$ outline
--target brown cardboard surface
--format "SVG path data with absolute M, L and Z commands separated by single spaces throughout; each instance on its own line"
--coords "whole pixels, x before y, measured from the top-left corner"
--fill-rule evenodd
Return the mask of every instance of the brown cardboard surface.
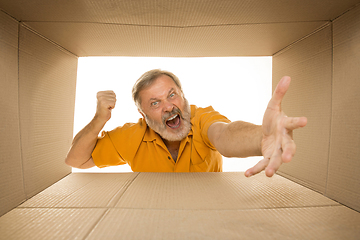
M 103 174 L 87 174 L 75 173 L 59 181 L 47 189 L 38 194 L 24 203 L 19 208 L 49 207 L 62 208 L 66 208 L 105 207 L 112 207 L 124 193 L 128 186 L 139 173 L 109 174 L 111 173 Z
M 6 122 L 1 129 L 5 134 L 1 142 L 0 215 L 47 187 L 70 172 L 62 161 L 71 142 L 76 74 L 76 56 L 68 52 L 65 48 L 81 56 L 97 55 L 160 56 L 212 56 L 271 55 L 281 49 L 274 57 L 274 83 L 283 75 L 293 76 L 292 86 L 284 103 L 284 110 L 289 115 L 306 115 L 309 119 L 309 125 L 295 136 L 299 151 L 291 164 L 283 165 L 280 172 L 287 177 L 328 195 L 359 211 L 359 137 L 358 104 L 359 22 L 359 6 L 334 21 L 332 39 L 332 24 L 318 31 L 312 32 L 338 16 L 360 1 L 350 0 L 304 1 L 275 4 L 271 1 L 211 1 L 155 1 L 97 1 L 81 0 L 62 4 L 43 0 L 35 1 L 5 0 L 0 2 L 0 58 L 1 96 L 1 102 L 14 101 L 2 108 L 1 117 L 6 116 Z M 93 214 L 98 216 L 78 236 L 97 236 L 103 229 L 97 225 L 91 233 L 93 224 L 101 224 L 114 218 L 116 211 L 138 211 L 133 216 L 144 216 L 139 211 L 159 219 L 166 224 L 159 211 L 166 211 L 165 217 L 177 212 L 210 211 L 227 212 L 232 211 L 276 211 L 306 209 L 310 211 L 303 223 L 300 215 L 296 215 L 295 223 L 302 222 L 294 231 L 315 233 L 307 225 L 323 230 L 343 238 L 358 237 L 358 215 L 342 213 L 352 221 L 346 225 L 338 212 L 332 217 L 316 212 L 320 207 L 328 212 L 334 209 L 350 210 L 322 196 L 309 190 L 275 178 L 272 183 L 260 178 L 251 178 L 246 185 L 237 175 L 221 177 L 218 182 L 201 178 L 201 174 L 192 176 L 200 184 L 194 184 L 181 176 L 153 175 L 152 179 L 147 178 L 147 174 L 131 175 L 125 176 L 99 176 L 98 182 L 85 177 L 71 185 L 72 180 L 50 189 L 0 218 L 0 232 L 21 237 L 28 228 L 36 240 L 45 236 L 74 237 L 78 232 L 69 230 Z M 334 220 L 325 226 L 316 224 L 306 219 L 316 215 Z M 286 228 L 279 231 L 290 238 L 291 220 L 284 216 Z M 199 225 L 203 237 L 209 225 Z M 285 46 L 303 37 L 309 33 L 313 34 L 283 49 Z M 258 231 L 264 230 L 255 223 L 249 227 Z M 26 26 L 35 29 L 50 40 L 46 39 Z M 4 12 L 18 19 L 22 24 L 17 23 Z M 231 236 L 238 236 L 231 231 L 224 231 Z M 64 225 L 61 219 L 71 219 Z M 66 230 L 57 235 L 57 229 Z M 49 222 L 49 228 L 42 227 Z M 28 224 L 22 225 L 20 219 Z
M 161 0 L 155 1 L 139 0 L 135 2 L 131 0 L 104 0 L 100 1 L 88 0 L 83 0 L 71 1 L 66 4 L 55 1 L 50 3 L 45 0 L 37 0 L 36 2 L 17 0 L 2 0 L 0 6 L 18 19 L 24 21 L 69 22 L 80 22 L 103 23 L 149 25 L 170 26 L 187 27 L 185 26 L 232 24 L 255 24 L 267 22 L 276 22 L 319 21 L 330 20 L 335 18 L 360 1 L 353 0 L 315 0 L 307 0 L 290 2 L 286 1 L 270 1 L 264 0 L 248 1 L 228 0 L 225 2 L 216 0 L 200 1 L 187 1 L 181 0 L 175 1 Z
M 298 207 L 326 205 L 337 205 L 339 204 L 325 197 L 320 194 L 287 180 L 279 175 L 272 178 L 267 178 L 263 173 L 252 178 L 247 179 L 243 173 L 228 172 L 223 174 L 211 173 L 141 173 L 133 182 L 131 186 L 117 203 L 116 207 L 126 208 L 175 209 L 250 209 L 267 208 Z M 155 196 L 163 196 L 158 198 Z
M 0 8 L 45 36 L 79 56 L 160 56 L 175 57 L 234 56 L 258 56 L 271 55 L 337 17 L 356 4 L 359 0 L 332 0 L 314 1 L 308 0 L 292 2 L 286 1 L 276 2 L 266 0 L 248 1 L 229 0 L 225 2 L 216 0 L 204 1 L 149 1 L 143 0 L 134 2 L 130 0 L 120 1 L 97 1 L 87 0 L 73 1 L 66 4 L 42 0 L 25 2 L 18 0 L 3 0 L 0 4 Z
M 71 168 L 64 164 L 64 159 L 71 143 L 72 139 L 73 119 L 75 96 L 75 90 L 77 70 L 77 57 L 71 54 L 29 30 L 21 26 L 20 31 L 19 56 L 19 89 L 20 123 L 22 153 L 24 173 L 24 180 L 26 196 L 29 198 L 60 179 L 71 172 Z
M 280 171 L 282 175 L 323 193 L 325 192 L 329 157 L 329 147 L 331 116 L 332 67 L 332 31 L 330 25 L 293 45 L 273 56 L 273 89 L 283 75 L 291 76 L 292 80 L 290 87 L 282 103 L 282 108 L 288 116 L 306 116 L 308 119 L 308 125 L 300 131 L 294 131 L 294 139 L 297 145 L 297 151 L 291 163 L 282 165 Z
M 186 28 L 171 28 L 155 26 L 103 24 L 81 23 L 59 23 L 37 22 L 28 22 L 28 24 L 37 31 L 43 33 L 47 38 L 54 39 L 58 43 L 79 56 L 141 56 L 178 57 L 235 56 L 258 56 L 271 55 L 284 47 L 323 25 L 324 22 L 279 23 L 273 24 L 239 25 L 211 26 L 198 26 Z
M 89 233 L 91 229 L 102 216 L 106 210 L 104 209 L 61 209 L 34 208 L 30 209 L 14 209 L 0 218 L 0 233 L 1 231 L 0 239 L 38 239 L 83 239 Z
M 0 217 L 0 239 L 152 239 L 283 239 L 357 239 L 360 233 L 360 213 L 343 206 L 317 193 L 280 176 L 268 179 L 263 173 L 246 179 L 242 173 L 136 173 L 94 174 L 76 173 L 68 176 L 32 198 L 19 207 Z M 82 202 L 83 206 L 78 205 Z
M 18 88 L 18 67 L 17 63 L 18 47 L 18 22 L 1 12 L 0 12 L 0 84 L 1 122 L 0 131 L 1 135 L 0 144 L 0 216 L 25 200 L 25 194 L 23 186 L 23 179 L 21 157 L 19 121 Z
M 360 163 L 359 159 L 360 151 L 360 93 L 359 95 L 360 86 L 360 6 L 334 21 L 334 48 L 333 89 L 331 139 L 330 142 L 330 157 L 327 188 L 326 194 L 331 197 L 359 211 L 360 211 Z
M 105 216 L 95 227 L 87 239 L 325 239 L 329 240 L 348 239 L 357 239 L 360 235 L 360 214 L 345 207 L 341 206 L 333 207 L 299 208 L 236 210 L 229 211 L 225 210 L 168 210 L 160 209 L 156 210 L 152 209 L 112 209 Z
M 31 198 L 18 207 L 34 208 L 39 207 L 54 207 L 60 202 L 72 195 L 76 191 L 84 187 L 94 180 L 94 176 L 87 174 L 71 174 L 66 177 L 60 180 L 48 188 Z
M 274 72 L 273 70 L 274 87 L 281 75 L 289 75 L 297 79 L 292 85 L 283 103 L 283 109 L 288 115 L 297 116 L 304 115 L 308 117 L 308 125 L 300 132 L 295 134 L 294 138 L 299 149 L 306 149 L 306 151 L 298 151 L 292 163 L 281 166 L 281 174 L 295 181 L 324 193 L 328 196 L 359 211 L 360 187 L 360 180 L 359 175 L 360 165 L 358 160 L 359 150 L 359 98 L 358 94 L 359 84 L 359 72 L 360 46 L 359 42 L 360 30 L 359 5 L 345 14 L 336 19 L 333 24 L 292 45 L 275 55 L 273 59 Z M 310 54 L 311 58 L 306 57 L 306 53 Z M 329 45 L 333 48 L 326 50 Z

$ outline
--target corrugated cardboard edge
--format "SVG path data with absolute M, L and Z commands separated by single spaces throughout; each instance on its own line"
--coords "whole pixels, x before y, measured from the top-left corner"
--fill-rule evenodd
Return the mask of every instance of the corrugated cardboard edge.
M 2 188 L 2 193 L 6 195 L 0 198 L 6 202 L 1 205 L 0 215 L 5 213 L 62 178 L 71 173 L 71 169 L 65 165 L 63 159 L 70 144 L 72 137 L 73 111 L 75 96 L 75 87 L 77 71 L 77 57 L 65 49 L 43 37 L 23 24 L 19 23 L 10 16 L 1 10 L 0 12 L 5 24 L 10 22 L 15 23 L 6 27 L 12 27 L 11 31 L 16 32 L 15 42 L 11 45 L 15 52 L 12 61 L 7 54 L 6 62 L 11 63 L 14 68 L 13 73 L 8 72 L 8 76 L 16 76 L 11 82 L 18 86 L 7 93 L 15 95 L 16 100 L 12 101 L 17 108 L 12 108 L 16 111 L 12 114 L 7 114 L 6 118 L 10 117 L 14 118 L 12 122 L 19 129 L 17 133 L 9 128 L 10 132 L 3 136 L 4 141 L 7 141 L 6 147 L 9 143 L 14 144 L 5 148 L 3 152 L 0 157 L 10 157 L 5 161 L 11 165 L 6 167 L 6 174 L 1 174 L 1 176 L 6 178 L 2 181 L 10 193 L 8 193 Z M 28 107 L 24 108 L 24 104 L 39 104 L 37 105 L 29 105 L 37 108 L 42 105 L 50 108 L 52 103 L 45 99 L 42 103 L 34 101 L 33 95 L 28 95 L 24 94 L 28 89 L 24 88 L 22 82 L 28 84 L 29 78 L 33 77 L 33 73 L 37 71 L 40 72 L 44 69 L 41 64 L 46 64 L 51 71 L 61 67 L 61 63 L 54 63 L 51 68 L 51 62 L 45 61 L 41 62 L 41 58 L 34 57 L 30 62 L 23 58 L 24 51 L 22 49 L 24 44 L 30 44 L 24 35 L 20 35 L 27 31 L 27 36 L 31 36 L 34 40 L 33 44 L 45 44 L 50 49 L 49 56 L 51 53 L 61 54 L 68 58 L 73 59 L 71 76 L 68 75 L 64 78 L 73 83 L 68 86 L 67 94 L 73 93 L 69 99 L 71 103 L 67 107 L 71 111 L 67 114 L 68 122 L 64 123 L 66 131 L 68 137 L 60 139 L 67 141 L 61 149 L 62 153 L 52 157 L 48 157 L 44 154 L 43 162 L 35 166 L 33 161 L 27 161 L 35 156 L 29 156 L 28 148 L 24 144 L 28 146 L 35 143 L 41 135 L 35 134 L 30 130 L 34 125 L 28 122 L 31 118 L 48 120 L 48 126 L 52 124 L 61 128 L 62 123 L 58 126 L 58 122 L 52 122 L 44 115 L 37 116 L 35 112 L 30 112 Z M 51 177 L 42 177 L 36 176 L 37 180 L 35 181 L 27 179 L 35 174 L 33 166 L 36 170 L 43 167 L 44 163 L 50 167 L 42 172 L 49 175 Z M 40 60 L 40 65 L 32 66 L 27 69 L 24 65 Z M 33 56 L 39 53 L 29 51 L 25 50 L 26 54 Z M 71 68 L 67 67 L 62 70 L 68 74 Z M 14 137 L 18 138 L 18 141 L 8 141 Z M 51 159 L 55 159 L 54 165 L 50 164 Z M 44 81 L 39 84 L 45 84 L 48 82 Z M 40 49 L 45 52 L 46 47 Z M 17 153 L 18 157 L 11 156 Z M 11 71 L 10 67 L 5 71 Z M 13 176 L 10 178 L 6 177 L 9 175 Z M 63 81 L 58 78 L 57 81 Z M 27 131 L 29 134 L 23 133 Z M 6 81 L 6 78 L 1 79 Z M 56 89 L 56 86 L 51 87 Z M 48 130 L 53 132 L 53 129 Z M 59 163 L 61 167 L 58 168 Z M 62 85 L 67 86 L 67 84 Z
M 0 90 L 1 110 L 1 124 L 0 155 L 0 216 L 11 209 L 15 207 L 23 201 L 26 200 L 24 186 L 21 150 L 20 131 L 18 84 L 18 22 L 0 10 L 0 59 L 1 63 L 0 78 L 1 86 Z
M 360 212 L 359 198 L 360 200 L 360 177 L 359 179 L 360 163 L 358 160 L 359 152 L 358 134 L 359 118 L 358 112 L 353 110 L 359 108 L 359 102 L 355 96 L 350 101 L 349 97 L 359 95 L 354 95 L 354 90 L 359 89 L 358 81 L 359 71 L 358 63 L 359 59 L 359 35 L 360 37 L 359 18 L 360 4 L 358 4 L 337 18 L 328 26 L 323 26 L 326 28 L 331 28 L 332 35 L 331 72 L 324 73 L 331 76 L 330 82 L 331 92 L 331 99 L 330 103 L 331 111 L 328 117 L 330 120 L 329 134 L 328 141 L 329 145 L 328 150 L 323 152 L 328 155 L 327 166 L 323 169 L 317 169 L 320 171 L 326 171 L 326 182 L 316 183 L 306 176 L 306 171 L 300 174 L 295 175 L 294 173 L 287 171 L 288 167 L 282 167 L 279 173 L 294 181 L 309 187 L 326 195 Z M 324 31 L 324 27 L 314 33 L 285 48 L 273 56 L 275 58 L 297 47 L 302 42 L 314 37 L 320 31 Z M 276 86 L 279 76 L 274 74 L 273 85 Z M 315 128 L 314 134 L 322 137 L 323 132 L 317 132 Z M 277 69 L 275 65 L 274 73 L 283 71 L 285 69 Z M 344 99 L 348 99 L 348 104 L 343 104 Z M 312 157 L 312 161 L 316 161 L 317 157 Z M 304 169 L 311 167 L 305 164 Z M 348 131 L 341 131 L 345 127 Z M 290 65 L 295 63 L 290 61 Z M 304 75 L 300 73 L 300 78 Z M 307 124 L 311 126 L 311 121 Z M 342 119 L 343 115 L 347 118 Z M 302 141 L 307 141 L 306 138 Z M 299 139 L 294 139 L 298 142 Z

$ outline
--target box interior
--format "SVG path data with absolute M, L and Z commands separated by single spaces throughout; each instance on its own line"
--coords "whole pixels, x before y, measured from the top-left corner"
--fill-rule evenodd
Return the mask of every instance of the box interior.
M 243 173 L 230 172 L 222 173 L 74 173 L 69 175 L 0 218 L 1 239 L 17 238 L 36 239 L 55 237 L 61 239 L 203 239 L 284 239 L 340 239 L 338 238 L 355 239 L 360 235 L 360 214 L 312 190 L 278 175 L 268 179 L 263 172 L 247 180 Z
M 292 77 L 292 86 L 283 102 L 283 109 L 290 116 L 308 116 L 308 125 L 304 129 L 295 133 L 294 138 L 297 144 L 297 152 L 292 162 L 281 167 L 278 174 L 341 204 L 331 209 L 342 207 L 360 211 L 360 162 L 357 158 L 360 154 L 360 104 L 358 90 L 360 86 L 360 8 L 359 1 L 349 0 L 304 1 L 292 2 L 259 0 L 250 2 L 232 0 L 224 2 L 220 1 L 112 1 L 108 0 L 99 2 L 87 0 L 67 2 L 5 0 L 0 2 L 0 69 L 2 116 L 0 155 L 0 215 L 7 219 L 27 211 L 30 217 L 40 211 L 44 216 L 61 209 L 45 209 L 17 207 L 21 204 L 49 204 L 47 199 L 40 199 L 37 194 L 66 176 L 72 179 L 71 169 L 64 164 L 64 158 L 71 144 L 78 56 L 149 56 L 172 57 L 243 56 L 273 56 L 273 87 L 284 74 Z M 121 191 L 121 185 L 107 189 L 109 196 L 116 196 L 109 202 L 118 203 L 106 216 L 116 221 L 118 211 L 128 214 L 144 214 L 137 207 L 133 209 L 126 204 L 136 204 L 130 199 L 118 198 L 114 191 Z M 163 202 L 153 202 L 146 214 L 158 218 L 175 214 L 179 218 L 186 218 L 188 213 L 174 214 L 181 210 L 172 208 L 169 212 L 153 211 L 159 206 L 166 206 L 171 199 L 176 202 L 173 195 L 170 199 L 165 198 Z M 102 219 L 104 211 L 94 208 L 92 213 L 64 207 L 64 212 L 78 214 L 93 214 Z M 53 201 L 61 201 L 61 196 L 72 188 L 66 184 L 49 198 Z M 297 209 L 283 209 L 280 218 Z M 131 191 L 136 195 L 137 185 L 133 181 Z M 155 196 L 156 188 L 147 193 L 150 198 Z M 135 179 L 139 182 L 147 174 L 141 174 Z M 78 198 L 67 204 L 83 203 Z M 154 174 L 151 180 L 156 184 L 157 178 Z M 124 180 L 131 174 L 117 177 Z M 79 197 L 87 193 L 85 188 Z M 126 206 L 124 210 L 115 207 Z M 85 175 L 81 181 L 87 181 Z

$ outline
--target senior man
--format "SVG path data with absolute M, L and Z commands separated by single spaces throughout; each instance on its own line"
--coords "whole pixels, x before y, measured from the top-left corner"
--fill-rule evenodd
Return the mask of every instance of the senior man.
M 201 108 L 189 104 L 184 95 L 179 79 L 172 73 L 156 69 L 144 73 L 136 82 L 132 91 L 133 99 L 142 117 L 137 123 L 128 123 L 109 132 L 104 132 L 98 137 L 105 124 L 111 117 L 111 111 L 115 108 L 116 96 L 113 91 L 97 92 L 97 111 L 91 122 L 76 135 L 65 161 L 68 165 L 78 168 L 102 167 L 129 164 L 132 170 L 136 172 L 216 172 L 222 170 L 222 156 L 231 157 L 265 156 L 255 165 L 244 173 L 248 177 L 265 170 L 266 175 L 270 177 L 276 172 L 282 163 L 291 161 L 296 151 L 296 146 L 292 138 L 293 130 L 305 126 L 308 120 L 304 117 L 295 118 L 288 117 L 281 110 L 281 102 L 290 84 L 290 77 L 283 77 L 277 86 L 265 112 L 262 125 L 256 125 L 241 121 L 230 121 L 211 107 Z

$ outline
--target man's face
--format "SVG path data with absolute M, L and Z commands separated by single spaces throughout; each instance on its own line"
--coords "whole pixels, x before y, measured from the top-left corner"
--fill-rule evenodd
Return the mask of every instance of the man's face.
M 166 75 L 161 75 L 148 87 L 142 90 L 139 94 L 141 101 L 142 114 L 146 121 L 149 127 L 159 134 L 162 138 L 171 141 L 180 141 L 187 136 L 191 128 L 190 117 L 190 107 L 187 101 L 183 96 L 180 90 L 171 78 Z

